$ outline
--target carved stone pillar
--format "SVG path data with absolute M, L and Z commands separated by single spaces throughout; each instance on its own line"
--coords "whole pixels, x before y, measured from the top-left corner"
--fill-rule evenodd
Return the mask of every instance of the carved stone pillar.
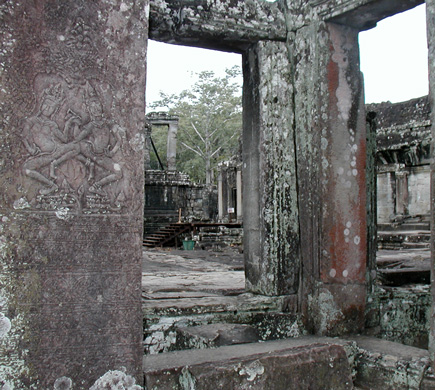
M 0 195 L 0 382 L 16 389 L 46 389 L 61 388 L 88 389 L 109 370 L 119 370 L 123 368 L 140 383 L 142 375 L 141 257 L 143 198 L 143 170 L 145 65 L 148 24 L 148 0 L 141 0 L 131 3 L 77 0 L 47 1 L 11 1 L 0 4 L 0 67 L 1 77 L 0 100 L 0 180 L 2 189 Z

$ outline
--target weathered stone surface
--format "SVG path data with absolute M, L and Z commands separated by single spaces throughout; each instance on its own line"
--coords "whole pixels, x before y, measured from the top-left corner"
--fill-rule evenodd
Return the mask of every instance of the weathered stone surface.
M 299 198 L 301 240 L 304 244 L 301 248 L 303 268 L 303 289 L 308 298 L 302 302 L 305 312 L 316 332 L 324 333 L 354 331 L 363 327 L 365 270 L 366 254 L 366 197 L 365 176 L 366 152 L 365 119 L 363 108 L 362 82 L 359 71 L 359 61 L 357 47 L 357 31 L 331 23 L 314 25 L 301 29 L 291 41 L 291 51 L 295 57 L 295 82 L 296 142 L 298 177 Z M 328 302 L 328 306 L 338 313 L 324 317 L 333 321 L 343 318 L 334 325 L 317 321 L 309 313 L 324 313 L 321 303 Z M 351 294 L 358 290 L 356 297 Z
M 159 355 L 149 356 L 144 359 L 144 371 L 147 390 L 162 390 L 178 388 L 194 388 L 200 390 L 209 390 L 218 388 L 233 389 L 283 390 L 298 389 L 353 389 L 351 371 L 348 359 L 342 343 L 336 343 L 332 339 L 301 338 L 292 340 L 222 347 L 217 349 L 174 352 L 163 356 Z
M 283 13 L 279 4 L 262 1 L 242 0 L 231 1 L 219 0 L 197 0 L 193 1 L 185 0 L 173 2 L 168 2 L 160 0 L 155 0 L 151 2 L 150 19 L 150 38 L 168 43 L 172 43 L 230 51 L 242 52 L 251 44 L 265 39 L 285 41 L 286 35 L 286 28 Z
M 285 43 L 277 42 L 261 42 L 244 56 L 244 108 L 243 161 L 245 162 L 243 173 L 244 181 L 243 198 L 246 202 L 244 209 L 244 241 L 247 287 L 248 291 L 270 295 L 292 294 L 297 291 L 299 267 L 299 228 L 296 177 L 295 142 L 293 107 L 293 87 L 291 75 L 291 66 L 287 56 Z
M 258 333 L 253 327 L 243 324 L 238 324 L 219 323 L 215 324 L 189 327 L 179 327 L 177 330 L 177 344 L 179 345 L 179 349 L 186 349 L 209 348 L 218 347 L 226 345 L 230 345 L 252 343 L 256 342 L 260 340 Z
M 435 107 L 435 1 L 431 0 L 426 0 L 427 30 L 429 57 L 429 101 L 431 107 Z M 431 287 L 432 303 L 430 319 L 429 350 L 432 362 L 432 368 L 435 372 L 435 308 L 434 304 L 435 300 L 435 283 L 433 283 L 435 274 L 435 262 L 434 258 L 435 248 L 435 224 L 432 221 L 431 225 L 431 252 L 432 256 L 431 273 L 431 279 L 432 283 Z M 435 137 L 435 110 L 432 110 L 431 116 L 432 130 L 432 138 L 431 151 L 432 155 L 431 164 L 431 205 L 430 220 L 434 221 L 435 217 L 435 159 L 433 158 Z
M 0 81 L 0 125 L 1 129 L 0 178 L 1 187 L 0 202 L 1 228 L 0 307 L 5 331 L 0 346 L 0 381 L 16 389 L 46 389 L 70 383 L 77 389 L 87 389 L 108 370 L 124 367 L 140 382 L 141 338 L 140 275 L 143 192 L 143 172 L 142 159 L 144 112 L 145 63 L 147 31 L 147 0 L 130 3 L 71 1 L 3 2 L 0 6 Z
M 431 308 L 429 285 L 418 285 L 407 287 L 384 287 L 377 290 L 376 298 L 379 303 L 379 331 L 377 337 L 396 342 L 420 348 L 427 348 L 428 344 L 430 309 Z
M 358 349 L 356 360 L 356 373 L 355 384 L 363 389 L 410 390 L 420 390 L 422 381 L 430 362 L 427 350 L 417 348 L 374 338 L 361 336 L 350 338 L 357 343 Z
M 324 20 L 334 21 L 336 23 L 342 24 L 361 30 L 369 29 L 375 27 L 377 22 L 385 18 L 410 9 L 425 2 L 421 0 L 402 0 L 400 1 L 390 0 L 313 0 L 309 3 L 315 8 L 315 12 Z

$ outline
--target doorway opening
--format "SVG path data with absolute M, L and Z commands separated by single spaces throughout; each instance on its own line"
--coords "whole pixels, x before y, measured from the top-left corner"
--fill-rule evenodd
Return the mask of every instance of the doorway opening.
M 144 253 L 142 286 L 145 317 L 145 353 L 152 354 L 171 350 L 173 336 L 182 325 L 201 326 L 223 321 L 222 316 L 236 317 L 245 289 L 243 254 L 243 217 L 241 204 L 242 164 L 240 141 L 242 133 L 242 94 L 241 55 L 167 44 L 149 40 L 148 52 L 147 87 L 146 95 L 149 141 L 145 168 Z M 168 309 L 174 315 L 168 316 Z
M 360 33 L 361 68 L 365 78 L 366 110 L 371 123 L 374 152 L 373 186 L 375 193 L 369 194 L 373 201 L 375 211 L 377 231 L 373 233 L 376 244 L 376 267 L 371 271 L 376 273 L 382 287 L 377 296 L 380 301 L 380 337 L 410 345 L 427 348 L 428 338 L 427 332 L 428 310 L 430 303 L 430 145 L 431 135 L 430 110 L 428 98 L 428 73 L 425 4 L 411 10 L 383 20 L 374 29 Z

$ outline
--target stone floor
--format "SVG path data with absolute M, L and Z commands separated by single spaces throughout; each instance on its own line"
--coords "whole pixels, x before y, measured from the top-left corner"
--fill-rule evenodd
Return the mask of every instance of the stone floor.
M 201 250 L 186 251 L 182 250 L 148 250 L 144 250 L 142 286 L 143 295 L 144 299 L 165 299 L 237 295 L 243 293 L 245 281 L 243 266 L 243 255 L 231 250 L 224 252 L 212 252 Z
M 165 249 L 144 249 L 142 287 L 144 299 L 162 299 L 237 295 L 243 293 L 244 287 L 243 255 L 231 249 L 224 252 L 212 252 L 204 250 L 194 250 L 190 251 Z M 424 272 L 429 273 L 430 265 L 430 249 L 409 249 L 405 250 L 379 250 L 377 260 L 381 273 L 403 273 L 407 275 Z

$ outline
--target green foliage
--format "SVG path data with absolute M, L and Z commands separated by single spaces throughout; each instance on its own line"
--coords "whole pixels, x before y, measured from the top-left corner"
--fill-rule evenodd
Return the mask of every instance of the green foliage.
M 177 95 L 168 95 L 160 92 L 161 100 L 150 104 L 151 108 L 164 107 L 172 114 L 179 116 L 178 144 L 177 155 L 177 170 L 188 173 L 193 180 L 197 182 L 214 183 L 214 175 L 218 162 L 228 159 L 238 151 L 238 142 L 242 127 L 242 109 L 241 88 L 237 80 L 241 72 L 239 67 L 234 67 L 226 70 L 226 75 L 218 78 L 212 71 L 204 71 L 196 74 L 197 80 L 190 90 L 185 90 Z M 153 128 L 152 137 L 156 146 L 159 145 L 159 154 L 165 155 L 165 150 L 162 151 L 161 145 L 165 145 L 166 140 L 161 133 L 155 133 Z

